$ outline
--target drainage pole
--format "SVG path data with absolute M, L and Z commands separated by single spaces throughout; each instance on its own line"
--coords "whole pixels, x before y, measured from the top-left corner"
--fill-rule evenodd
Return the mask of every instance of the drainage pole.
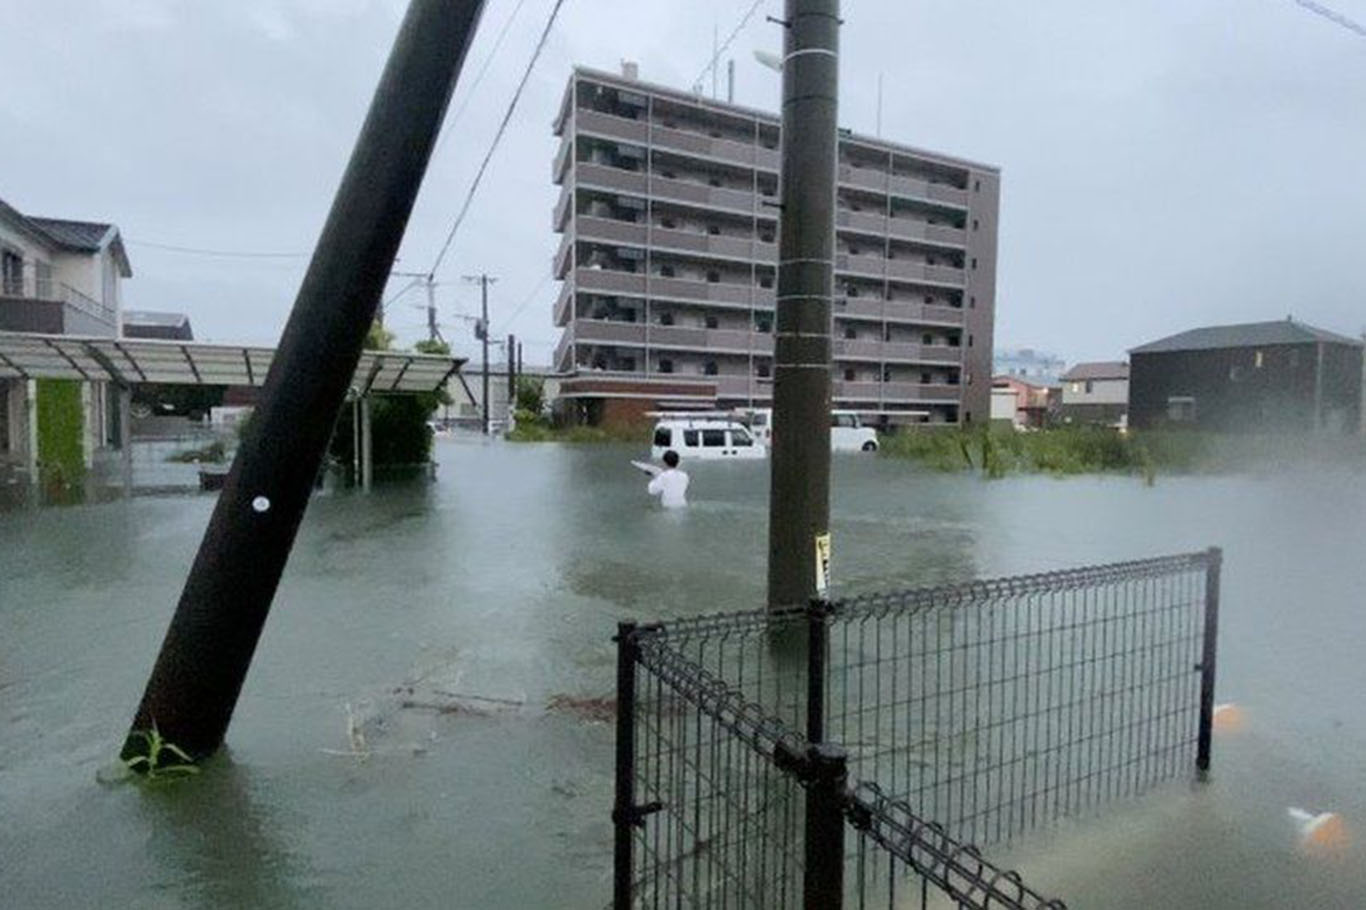
M 836 176 L 839 0 L 786 0 L 786 34 L 783 79 L 780 242 L 777 282 L 769 543 L 768 608 L 803 608 L 817 593 L 816 539 L 828 532 L 829 514 L 831 363 L 831 310 L 834 287 L 834 213 Z
M 327 447 L 402 238 L 457 77 L 483 7 L 483 0 L 411 0 L 270 368 L 250 428 L 227 477 L 122 750 L 125 760 L 148 754 L 145 732 L 154 729 L 197 761 L 212 755 L 222 742 Z
M 1201 674 L 1199 726 L 1197 748 L 1197 774 L 1203 779 L 1207 777 L 1211 764 L 1212 738 L 1216 672 L 1216 662 L 1222 550 L 1212 546 L 1207 552 L 1205 602 L 1202 655 L 1199 669 Z

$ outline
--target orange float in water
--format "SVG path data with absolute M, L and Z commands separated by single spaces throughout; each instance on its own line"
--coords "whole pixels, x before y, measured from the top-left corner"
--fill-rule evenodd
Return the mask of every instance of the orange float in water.
M 1349 833 L 1345 824 L 1340 815 L 1330 812 L 1314 814 L 1301 809 L 1291 808 L 1287 812 L 1300 826 L 1300 845 L 1303 850 L 1317 853 L 1341 850 L 1349 845 Z
M 1244 721 L 1243 711 L 1238 705 L 1231 703 L 1215 705 L 1212 714 L 1212 722 L 1214 730 L 1222 732 L 1235 732 L 1242 728 Z

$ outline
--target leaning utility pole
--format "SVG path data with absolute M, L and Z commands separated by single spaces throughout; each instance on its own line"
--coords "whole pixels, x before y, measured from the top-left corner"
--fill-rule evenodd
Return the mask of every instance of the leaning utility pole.
M 477 336 L 482 340 L 482 374 L 481 389 L 482 433 L 487 436 L 490 432 L 489 371 L 489 338 L 488 293 L 489 284 L 498 280 L 483 273 L 476 276 L 464 276 L 464 280 L 479 283 L 481 287 L 481 317 L 477 325 Z
M 786 0 L 786 34 L 782 76 L 781 216 L 776 298 L 775 369 L 769 529 L 768 606 L 773 609 L 806 605 L 823 587 L 823 565 L 817 551 L 828 547 L 829 513 L 832 295 L 834 291 L 834 213 L 836 176 L 839 0 Z
M 484 0 L 411 0 L 275 355 L 250 428 L 229 472 L 122 750 L 123 759 L 151 758 L 153 738 L 171 743 L 197 761 L 211 755 L 222 742 L 325 453 L 403 235 L 458 74 L 482 10 Z

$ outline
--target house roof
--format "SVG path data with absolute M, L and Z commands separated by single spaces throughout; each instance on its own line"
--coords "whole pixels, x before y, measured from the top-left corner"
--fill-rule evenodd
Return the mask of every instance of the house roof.
M 1086 362 L 1076 364 L 1061 377 L 1063 381 L 1097 380 L 1112 379 L 1129 379 L 1129 364 L 1122 362 Z
M 49 218 L 25 215 L 0 199 L 0 216 L 30 234 L 65 251 L 84 253 L 97 253 L 108 247 L 115 258 L 123 278 L 132 277 L 132 270 L 117 227 L 108 223 Z
M 1151 342 L 1132 349 L 1130 354 L 1137 354 L 1246 347 L 1283 344 L 1301 344 L 1325 342 L 1362 347 L 1362 341 L 1324 330 L 1288 318 L 1284 320 L 1196 328 Z

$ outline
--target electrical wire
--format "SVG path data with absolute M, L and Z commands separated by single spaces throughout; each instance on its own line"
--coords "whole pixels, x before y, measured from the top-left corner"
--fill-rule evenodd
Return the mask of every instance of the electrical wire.
M 555 0 L 543 30 L 488 150 L 484 157 L 443 245 L 428 274 L 433 276 L 444 260 L 467 213 L 488 166 L 499 145 L 534 68 L 545 46 L 556 18 L 565 0 Z
M 510 30 L 512 24 L 527 0 L 517 0 L 516 5 L 500 30 L 490 51 L 468 89 L 458 109 L 446 120 L 433 153 L 437 154 L 444 144 L 453 127 L 459 120 L 471 102 Z
M 242 251 L 221 250 L 182 246 L 130 239 L 124 239 L 126 244 L 136 246 L 189 255 L 229 258 L 299 259 L 304 258 L 309 254 L 286 252 Z
M 694 81 L 694 85 L 701 85 L 707 73 L 714 71 L 721 57 L 748 23 L 763 2 L 763 0 L 755 0 L 743 17 L 726 39 L 715 51 L 708 65 L 704 67 Z
M 1338 25 L 1361 36 L 1366 38 L 1366 26 L 1355 21 L 1337 11 L 1310 0 L 1293 0 L 1297 5 Z
M 521 302 L 511 315 L 499 323 L 500 326 L 511 324 L 540 293 L 551 280 L 551 276 L 545 275 L 533 291 Z

